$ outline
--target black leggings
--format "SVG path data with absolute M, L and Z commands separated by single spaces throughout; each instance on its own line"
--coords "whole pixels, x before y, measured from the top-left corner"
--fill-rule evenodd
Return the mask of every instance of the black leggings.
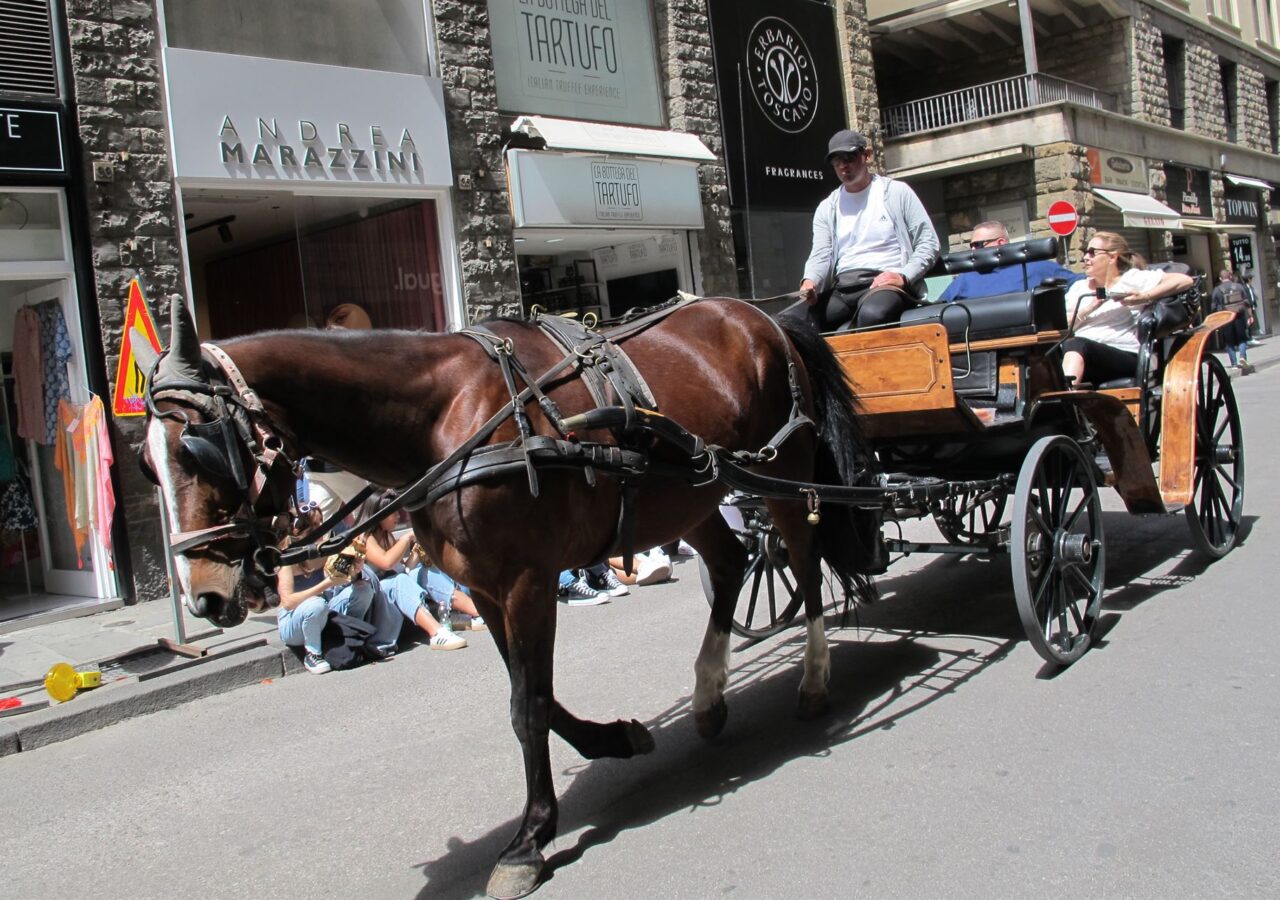
M 898 321 L 904 311 L 917 305 L 908 295 L 896 289 L 884 288 L 844 294 L 834 290 L 824 305 L 821 300 L 809 309 L 809 319 L 820 331 L 846 330 L 850 328 L 861 328 Z
M 1130 378 L 1136 376 L 1138 354 L 1085 338 L 1072 337 L 1063 342 L 1062 348 L 1064 354 L 1073 351 L 1081 354 L 1084 360 L 1084 371 L 1083 380 L 1095 386 L 1115 379 Z

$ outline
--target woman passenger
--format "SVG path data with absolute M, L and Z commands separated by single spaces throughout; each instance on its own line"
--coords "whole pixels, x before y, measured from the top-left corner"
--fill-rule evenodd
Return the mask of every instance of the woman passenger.
M 1137 332 L 1138 315 L 1153 301 L 1188 290 L 1195 283 L 1189 275 L 1146 269 L 1142 257 L 1131 251 L 1123 237 L 1116 233 L 1101 231 L 1094 233 L 1084 253 L 1086 278 L 1071 284 L 1066 293 L 1067 319 L 1073 330 L 1073 336 L 1064 342 L 1063 372 L 1075 387 L 1083 384 L 1087 372 L 1089 381 L 1096 385 L 1115 379 L 1133 377 L 1136 371 L 1139 346 Z

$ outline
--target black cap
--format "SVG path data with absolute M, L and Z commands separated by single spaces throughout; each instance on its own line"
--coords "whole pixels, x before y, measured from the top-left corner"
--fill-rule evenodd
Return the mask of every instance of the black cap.
M 829 142 L 827 160 L 830 161 L 831 156 L 837 153 L 859 153 L 865 151 L 867 147 L 866 138 L 859 132 L 847 129 L 839 131 L 833 135 Z

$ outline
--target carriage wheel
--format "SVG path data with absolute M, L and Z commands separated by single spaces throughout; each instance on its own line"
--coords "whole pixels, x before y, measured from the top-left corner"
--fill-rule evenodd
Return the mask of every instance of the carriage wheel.
M 1207 355 L 1201 360 L 1195 414 L 1195 463 L 1192 500 L 1184 509 L 1195 547 L 1211 558 L 1220 558 L 1230 551 L 1236 543 L 1242 516 L 1245 475 L 1241 420 L 1229 377 L 1222 365 L 1215 357 Z
M 1059 665 L 1071 664 L 1088 649 L 1100 609 L 1104 586 L 1105 562 L 1102 527 L 1102 507 L 1091 463 L 1075 442 L 1061 436 L 1044 437 L 1033 446 L 1020 471 L 1014 499 L 1011 539 L 1012 570 L 1018 613 L 1030 641 L 1042 658 Z
M 736 532 L 748 550 L 748 562 L 734 610 L 732 632 L 740 636 L 750 638 L 765 638 L 780 632 L 795 618 L 803 603 L 803 599 L 789 569 L 789 555 L 784 542 L 764 509 L 743 508 L 745 530 Z M 709 604 L 714 602 L 709 573 L 704 561 L 698 557 L 703 588 Z
M 942 535 L 952 544 L 968 546 L 990 546 L 998 543 L 1006 509 L 1007 493 L 1002 491 L 968 492 L 944 499 L 933 511 L 934 521 Z

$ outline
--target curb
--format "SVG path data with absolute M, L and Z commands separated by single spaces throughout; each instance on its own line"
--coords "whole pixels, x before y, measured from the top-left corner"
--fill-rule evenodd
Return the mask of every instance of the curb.
M 265 646 L 253 646 L 240 652 L 228 652 L 199 665 L 182 669 L 166 677 L 115 685 L 104 691 L 86 693 L 74 701 L 31 713 L 28 719 L 0 722 L 0 757 L 45 746 L 137 716 L 158 711 L 255 683 L 267 678 L 277 678 L 301 669 L 289 647 L 269 644 Z

